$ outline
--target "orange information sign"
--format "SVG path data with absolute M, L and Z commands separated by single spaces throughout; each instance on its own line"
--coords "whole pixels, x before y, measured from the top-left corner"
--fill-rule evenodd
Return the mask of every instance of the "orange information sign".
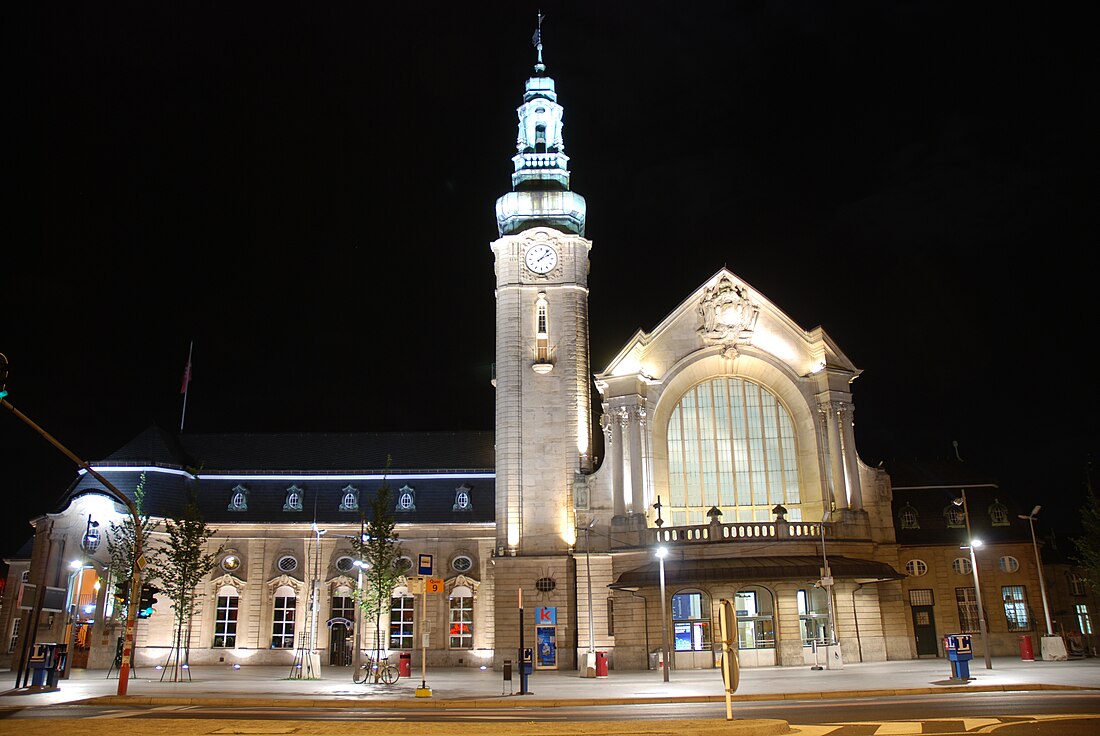
M 436 578 L 427 578 L 425 581 L 425 593 L 442 593 L 444 589 L 444 580 Z

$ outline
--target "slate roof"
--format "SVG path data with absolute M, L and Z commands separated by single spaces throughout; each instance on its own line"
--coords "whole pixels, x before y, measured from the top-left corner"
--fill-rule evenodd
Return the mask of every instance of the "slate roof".
M 967 544 L 966 526 L 949 527 L 947 512 L 957 508 L 953 502 L 960 497 L 965 489 L 972 536 L 987 543 L 1030 541 L 1030 529 L 1027 522 L 1017 516 L 1029 513 L 1033 505 L 1023 503 L 999 486 L 995 478 L 979 467 L 955 460 L 916 460 L 912 461 L 885 461 L 884 466 L 891 478 L 893 491 L 892 514 L 898 543 L 902 545 L 918 545 Z M 916 515 L 918 528 L 904 529 L 899 518 L 903 508 Z M 994 507 L 1003 507 L 1008 523 L 1004 525 L 994 524 Z
M 414 492 L 415 509 L 394 512 L 397 523 L 492 523 L 495 517 L 494 437 L 492 432 L 228 434 L 175 435 L 152 426 L 105 459 L 91 464 L 114 486 L 132 498 L 141 476 L 136 468 L 147 467 L 143 512 L 152 516 L 180 518 L 192 493 L 205 520 L 212 525 L 237 522 L 262 523 L 358 523 L 360 511 L 341 509 L 341 502 L 349 486 L 359 492 L 359 508 L 366 512 L 385 477 L 395 506 L 403 486 Z M 105 489 L 93 476 L 80 474 L 61 501 L 63 509 L 74 495 Z M 301 510 L 284 510 L 289 487 L 296 486 L 301 495 Z M 458 487 L 469 488 L 470 508 L 464 511 L 453 508 Z M 229 509 L 237 488 L 246 494 L 246 509 Z M 393 460 L 387 471 L 387 457 Z

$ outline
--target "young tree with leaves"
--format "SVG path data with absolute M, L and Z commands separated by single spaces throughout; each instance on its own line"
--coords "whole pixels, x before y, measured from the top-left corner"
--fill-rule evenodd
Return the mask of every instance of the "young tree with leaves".
M 393 590 L 402 574 L 395 565 L 402 554 L 392 508 L 392 493 L 385 478 L 370 504 L 370 519 L 364 519 L 364 531 L 358 539 L 352 540 L 352 546 L 359 560 L 369 565 L 363 572 L 363 587 L 354 593 L 364 620 L 374 620 L 374 658 L 376 662 L 381 660 L 382 642 L 381 620 L 383 611 L 390 607 Z M 387 458 L 387 474 L 391 459 Z
M 111 521 L 107 537 L 108 550 L 110 557 L 109 570 L 111 583 L 115 587 L 116 605 L 115 616 L 116 620 L 125 620 L 130 603 L 131 581 L 133 575 L 137 574 L 135 556 L 135 526 L 133 517 L 127 514 L 119 525 Z M 157 529 L 158 524 L 151 524 L 148 515 L 144 513 L 143 504 L 145 493 L 146 473 L 142 472 L 134 492 L 134 502 L 139 516 L 142 533 L 141 548 L 144 550 L 149 548 L 150 535 Z
M 197 596 L 196 590 L 202 580 L 213 568 L 218 557 L 224 549 L 224 544 L 211 553 L 207 551 L 209 538 L 217 532 L 210 528 L 201 517 L 196 502 L 192 497 L 185 511 L 183 519 L 177 520 L 168 519 L 165 523 L 169 541 L 151 552 L 149 577 L 160 581 L 163 593 L 172 601 L 175 623 L 175 642 L 165 670 L 172 669 L 171 681 L 178 681 L 181 666 L 188 661 L 190 632 L 189 626 L 184 637 L 184 626 L 193 617 Z

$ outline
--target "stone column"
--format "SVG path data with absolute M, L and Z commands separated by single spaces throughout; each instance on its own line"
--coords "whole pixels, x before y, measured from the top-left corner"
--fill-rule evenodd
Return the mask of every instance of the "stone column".
M 629 440 L 630 468 L 631 509 L 632 513 L 644 516 L 647 508 L 644 479 L 644 467 L 645 459 L 642 452 L 642 436 L 645 424 L 646 412 L 645 407 L 636 405 L 631 407 Z
M 837 510 L 848 509 L 848 500 L 844 476 L 843 450 L 840 435 L 838 419 L 838 410 L 836 402 L 825 401 L 818 405 L 826 428 L 827 442 L 827 466 L 832 495 L 832 500 Z
M 853 416 L 855 407 L 849 402 L 838 402 L 838 420 L 840 425 L 841 439 L 844 451 L 843 455 L 847 488 L 848 506 L 853 510 L 861 510 L 863 505 L 858 463 L 858 457 L 855 445 Z

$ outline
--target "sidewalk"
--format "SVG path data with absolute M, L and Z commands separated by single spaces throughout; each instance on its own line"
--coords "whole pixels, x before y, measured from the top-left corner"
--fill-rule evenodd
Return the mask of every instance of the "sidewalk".
M 431 698 L 414 696 L 422 681 L 420 669 L 393 685 L 353 685 L 350 668 L 322 667 L 320 680 L 289 679 L 290 667 L 243 667 L 197 666 L 190 669 L 191 682 L 160 681 L 161 671 L 143 667 L 129 678 L 126 698 L 117 698 L 117 670 L 108 680 L 106 670 L 74 670 L 55 693 L 15 690 L 15 673 L 0 671 L 0 708 L 46 705 L 90 700 L 100 704 L 119 703 L 170 705 L 310 705 L 316 707 L 435 708 L 510 707 L 539 707 L 561 705 L 605 705 L 660 702 L 723 702 L 725 695 L 719 670 L 670 671 L 667 684 L 661 671 L 611 671 L 607 678 L 583 678 L 575 671 L 537 671 L 528 677 L 526 694 L 520 695 L 521 680 L 515 672 L 509 684 L 500 672 L 467 668 L 428 669 L 424 681 L 432 691 Z M 987 671 L 981 658 L 970 662 L 970 682 L 952 681 L 950 665 L 945 658 L 849 664 L 838 670 L 814 670 L 807 666 L 742 669 L 734 700 L 757 700 L 875 696 L 952 691 L 1064 689 L 1100 689 L 1100 659 L 1023 662 L 1016 658 L 995 658 Z

